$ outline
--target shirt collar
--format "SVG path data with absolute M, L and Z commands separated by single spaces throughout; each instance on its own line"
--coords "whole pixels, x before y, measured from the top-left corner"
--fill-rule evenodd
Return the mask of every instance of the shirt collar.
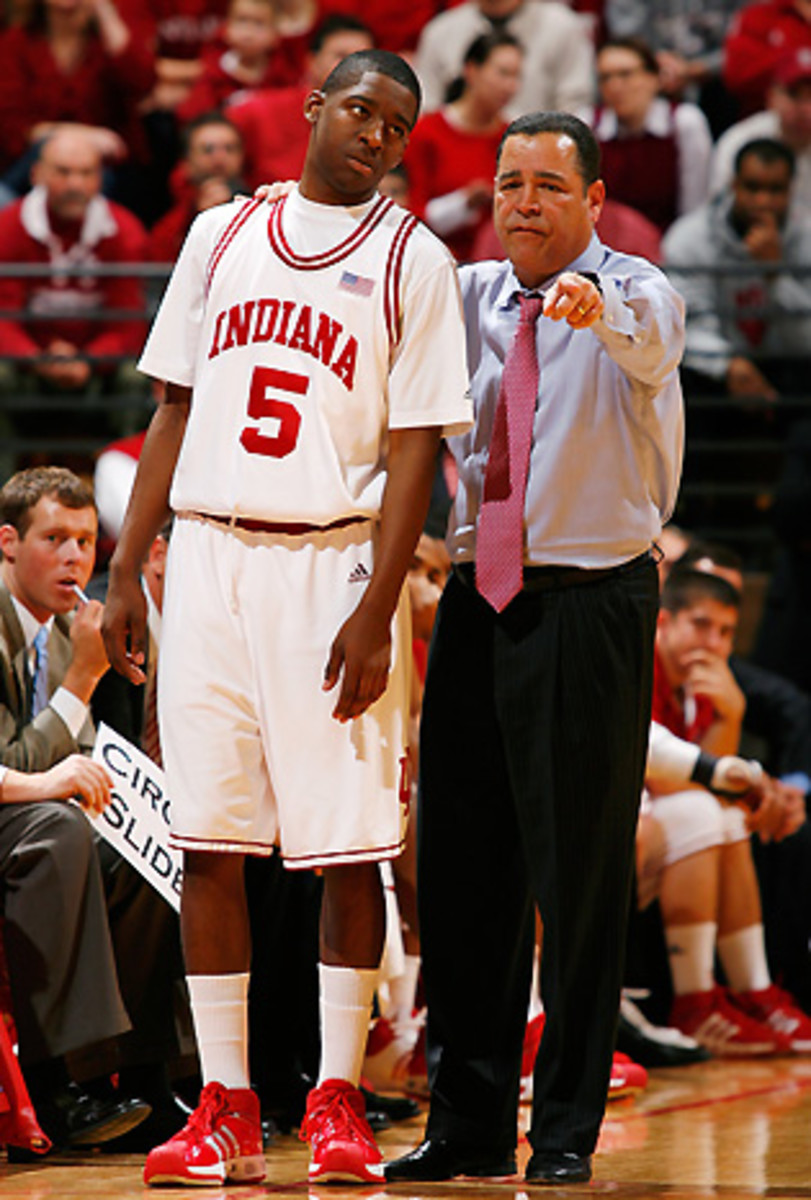
M 562 270 L 545 280 L 542 287 L 527 289 L 521 284 L 516 275 L 512 264 L 507 260 L 505 273 L 495 300 L 496 309 L 508 310 L 516 306 L 519 293 L 537 293 L 547 291 L 564 271 L 584 271 L 595 272 L 599 270 L 604 257 L 604 249 L 597 235 L 593 233 L 591 240 L 583 252 Z
M 30 652 L 33 646 L 34 641 L 41 628 L 46 627 L 50 633 L 54 619 L 53 614 L 42 626 L 36 619 L 30 611 L 13 594 L 9 594 L 23 632 L 26 648 Z
M 646 113 L 641 132 L 658 137 L 667 137 L 673 130 L 673 120 L 670 102 L 658 96 L 651 103 Z M 629 136 L 627 132 L 620 127 L 615 110 L 606 107 L 600 112 L 597 127 L 595 132 L 600 140 L 610 140 Z

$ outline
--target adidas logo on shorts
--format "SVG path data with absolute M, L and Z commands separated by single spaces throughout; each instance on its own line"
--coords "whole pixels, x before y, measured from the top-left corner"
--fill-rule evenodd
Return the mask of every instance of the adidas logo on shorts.
M 371 577 L 370 573 L 363 563 L 359 563 L 352 570 L 348 578 L 348 582 L 367 582 Z

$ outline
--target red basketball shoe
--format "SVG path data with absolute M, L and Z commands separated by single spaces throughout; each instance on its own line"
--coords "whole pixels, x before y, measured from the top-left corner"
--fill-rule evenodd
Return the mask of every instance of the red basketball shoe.
M 310 1182 L 339 1181 L 343 1180 L 379 1183 L 384 1180 L 383 1161 L 365 1116 L 365 1106 L 363 1097 L 359 1090 L 346 1081 L 330 1078 L 308 1094 L 306 1115 L 301 1130 L 301 1138 L 310 1143 L 312 1153 L 309 1169 Z
M 221 1185 L 227 1181 L 253 1183 L 263 1180 L 266 1172 L 258 1098 L 251 1089 L 227 1089 L 220 1083 L 212 1082 L 203 1089 L 197 1109 L 191 1115 L 185 1127 L 168 1141 L 152 1150 L 147 1158 L 144 1170 L 144 1182 L 149 1184 Z
M 696 1040 L 715 1056 L 728 1057 L 764 1056 L 782 1052 L 786 1047 L 785 1038 L 732 1003 L 722 988 L 717 986 L 708 991 L 691 993 L 675 997 L 669 1023 Z
M 786 1041 L 791 1052 L 801 1054 L 811 1053 L 811 1019 L 798 1006 L 791 995 L 773 984 L 764 990 L 731 993 L 730 999 L 735 1006 L 740 1008 L 749 1016 L 757 1020 Z

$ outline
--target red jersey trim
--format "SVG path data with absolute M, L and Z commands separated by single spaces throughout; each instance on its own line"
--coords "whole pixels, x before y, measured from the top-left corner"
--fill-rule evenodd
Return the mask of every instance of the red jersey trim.
M 282 214 L 286 196 L 272 209 L 268 222 L 268 236 L 273 251 L 287 267 L 299 270 L 317 270 L 333 266 L 353 253 L 379 224 L 395 203 L 388 198 L 380 197 L 358 226 L 348 237 L 331 249 L 315 255 L 306 256 L 297 254 L 291 247 L 284 234 L 282 227 Z
M 393 349 L 400 340 L 402 331 L 401 306 L 399 301 L 402 266 L 406 245 L 418 224 L 417 218 L 408 213 L 400 223 L 391 244 L 385 270 L 384 283 L 384 313 L 389 339 Z
M 208 262 L 205 280 L 205 290 L 206 296 L 210 291 L 215 272 L 224 254 L 249 217 L 254 213 L 261 204 L 266 202 L 262 199 L 254 199 L 243 205 L 228 224 L 215 245 Z

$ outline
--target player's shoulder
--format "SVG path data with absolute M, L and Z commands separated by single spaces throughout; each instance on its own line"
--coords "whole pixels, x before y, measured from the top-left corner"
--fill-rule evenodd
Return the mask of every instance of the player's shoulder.
M 397 239 L 399 230 L 404 236 L 404 269 L 422 275 L 429 274 L 440 268 L 455 269 L 455 260 L 443 241 L 418 218 L 398 205 L 393 205 L 384 218 Z
M 266 202 L 247 197 L 237 197 L 232 200 L 212 207 L 198 214 L 195 218 L 190 228 L 190 234 L 196 238 L 202 240 L 218 237 L 240 216 L 247 218 L 263 204 L 267 207 Z

